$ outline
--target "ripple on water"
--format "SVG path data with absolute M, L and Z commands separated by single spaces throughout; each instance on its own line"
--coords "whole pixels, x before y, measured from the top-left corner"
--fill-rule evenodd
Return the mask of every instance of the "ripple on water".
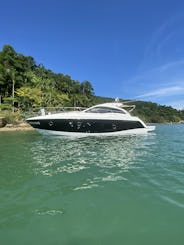
M 0 141 L 0 194 L 1 198 L 0 209 L 0 223 L 1 233 L 0 238 L 3 244 L 38 244 L 41 237 L 46 244 L 50 244 L 79 244 L 123 244 L 143 244 L 159 244 L 162 240 L 162 244 L 182 244 L 184 219 L 184 160 L 183 156 L 184 134 L 184 127 L 176 125 L 158 125 L 156 133 L 145 136 L 137 136 L 100 138 L 64 139 L 60 137 L 43 137 L 37 134 L 25 133 L 21 138 L 21 133 L 9 134 Z M 87 237 L 85 241 L 77 238 L 83 238 Z M 133 240 L 128 239 L 135 236 Z
M 40 138 L 37 142 L 33 144 L 31 149 L 34 160 L 34 171 L 36 175 L 54 176 L 59 175 L 65 176 L 68 175 L 77 175 L 79 182 L 73 189 L 75 190 L 95 188 L 106 182 L 127 181 L 126 173 L 133 169 L 140 168 L 136 163 L 136 158 L 146 154 L 146 149 L 148 149 L 150 144 L 154 144 L 154 141 L 149 139 L 147 143 L 148 137 L 146 136 L 130 136 L 128 137 L 92 138 L 70 139 L 64 139 L 56 137 L 51 138 Z M 145 150 L 140 150 L 140 145 Z
M 54 210 L 42 209 L 37 210 L 37 209 L 33 212 L 36 214 L 44 216 L 45 215 L 55 216 L 56 215 L 63 215 L 64 213 L 64 211 L 62 210 L 58 210 L 52 209 Z

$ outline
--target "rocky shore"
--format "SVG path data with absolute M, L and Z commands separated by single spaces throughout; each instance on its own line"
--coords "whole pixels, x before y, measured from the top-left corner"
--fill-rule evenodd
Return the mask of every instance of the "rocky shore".
M 0 128 L 0 132 L 11 131 L 27 131 L 34 130 L 28 123 L 24 122 L 23 122 L 21 123 L 20 123 L 16 125 L 12 124 L 8 124 L 5 126 Z

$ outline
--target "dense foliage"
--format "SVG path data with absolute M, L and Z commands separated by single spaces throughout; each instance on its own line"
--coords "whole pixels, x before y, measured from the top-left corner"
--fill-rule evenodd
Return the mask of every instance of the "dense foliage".
M 177 110 L 169 106 L 162 106 L 155 103 L 150 102 L 136 101 L 135 102 L 136 108 L 134 112 L 134 114 L 140 116 L 145 122 L 156 123 L 163 123 L 180 122 L 184 120 L 184 110 L 180 111 Z
M 72 79 L 69 75 L 65 75 L 61 73 L 56 74 L 42 65 L 36 63 L 33 57 L 29 56 L 25 56 L 15 51 L 14 48 L 9 45 L 5 45 L 0 53 L 0 110 L 12 111 L 13 113 L 16 111 L 20 112 L 29 110 L 30 108 L 70 106 L 78 106 L 85 107 L 101 103 L 112 101 L 114 99 L 95 96 L 93 88 L 89 81 L 80 82 Z M 135 115 L 139 115 L 143 120 L 151 122 L 176 122 L 184 120 L 184 111 L 178 111 L 170 107 L 162 106 L 149 102 L 136 101 L 136 110 L 134 111 Z
M 28 57 L 22 55 L 18 53 L 9 45 L 5 45 L 0 53 L 0 85 L 1 107 L 4 108 L 12 108 L 12 110 L 17 109 L 27 110 L 31 107 L 42 107 L 65 106 L 86 106 L 90 105 L 93 97 L 93 88 L 90 82 L 86 81 L 80 82 L 76 80 L 72 80 L 70 76 L 61 74 L 63 73 L 56 74 L 51 71 L 47 69 L 42 65 L 37 65 L 32 57 L 28 56 Z

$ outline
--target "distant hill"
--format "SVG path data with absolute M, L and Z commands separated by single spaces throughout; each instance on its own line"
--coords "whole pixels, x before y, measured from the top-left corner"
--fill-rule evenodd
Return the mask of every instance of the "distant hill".
M 155 123 L 172 123 L 170 122 L 177 123 L 183 121 L 184 121 L 184 110 L 177 110 L 169 106 L 165 106 L 150 102 L 140 101 L 132 101 L 128 104 L 133 104 L 137 106 L 131 114 L 139 117 L 146 122 Z M 95 104 L 105 103 L 114 101 L 114 99 L 112 98 L 96 96 L 94 96 L 94 100 Z M 120 99 L 120 101 L 128 101 L 126 100 Z

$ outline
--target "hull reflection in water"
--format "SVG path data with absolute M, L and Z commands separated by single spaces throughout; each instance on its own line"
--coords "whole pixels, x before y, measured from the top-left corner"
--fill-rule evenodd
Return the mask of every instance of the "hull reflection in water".
M 72 181 L 73 185 L 71 185 L 71 191 L 75 190 L 96 188 L 106 182 L 110 182 L 123 181 L 127 180 L 126 174 L 129 170 L 137 167 L 135 164 L 135 159 L 138 154 L 143 154 L 138 151 L 140 145 L 143 145 L 145 140 L 148 136 L 127 136 L 129 137 L 118 138 L 114 137 L 103 139 L 105 138 L 98 138 L 91 140 L 90 136 L 89 138 L 73 139 L 75 140 L 53 137 L 47 141 L 47 138 L 41 138 L 32 148 L 32 154 L 35 161 L 35 172 L 37 175 L 58 176 L 62 175 L 63 180 L 67 179 L 68 184 L 70 179 L 77 174 L 78 178 Z M 150 134 L 149 137 L 153 137 Z

